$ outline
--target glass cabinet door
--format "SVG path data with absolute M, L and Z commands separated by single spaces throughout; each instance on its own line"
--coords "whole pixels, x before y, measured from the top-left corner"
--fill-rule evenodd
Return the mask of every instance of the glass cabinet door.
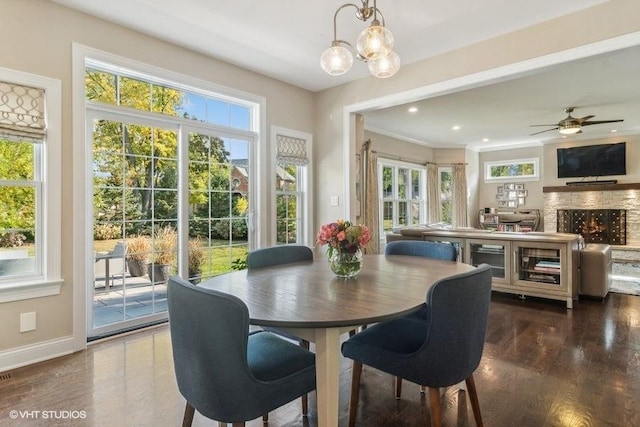
M 510 243 L 506 241 L 492 240 L 480 240 L 468 239 L 466 252 L 467 254 L 467 263 L 476 266 L 485 263 L 490 265 L 494 282 L 505 283 L 510 283 L 510 273 L 508 256 L 510 252 Z
M 566 285 L 565 272 L 563 271 L 566 264 L 566 249 L 562 246 L 537 243 L 534 248 L 521 243 L 514 246 L 515 259 L 516 263 L 516 278 L 518 282 L 525 281 L 529 287 L 535 287 L 549 289 L 566 290 Z

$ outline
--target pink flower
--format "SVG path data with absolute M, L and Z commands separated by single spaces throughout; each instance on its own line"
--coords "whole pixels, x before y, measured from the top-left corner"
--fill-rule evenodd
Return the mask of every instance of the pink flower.
M 339 252 L 354 253 L 369 243 L 371 239 L 371 233 L 367 226 L 361 224 L 355 225 L 348 221 L 338 220 L 335 222 L 322 225 L 316 237 L 316 243 L 319 245 L 329 245 L 329 256 L 335 250 Z

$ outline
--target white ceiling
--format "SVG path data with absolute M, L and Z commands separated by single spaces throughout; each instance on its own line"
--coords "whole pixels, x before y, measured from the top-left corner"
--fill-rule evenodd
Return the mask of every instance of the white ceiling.
M 466 146 L 479 149 L 483 146 L 545 141 L 557 137 L 557 132 L 548 132 L 531 139 L 528 134 L 544 128 L 528 128 L 533 123 L 555 123 L 564 118 L 563 107 L 576 106 L 575 117 L 595 115 L 593 120 L 624 119 L 618 126 L 620 132 L 640 133 L 640 84 L 632 77 L 640 75 L 640 53 L 629 48 L 626 52 L 595 60 L 583 60 L 534 75 L 494 85 L 430 99 L 418 104 L 419 112 L 413 115 L 406 114 L 406 105 L 365 113 L 365 128 L 389 135 L 432 146 Z M 51 0 L 58 3 L 271 77 L 314 91 L 342 84 L 368 75 L 367 65 L 357 62 L 348 74 L 337 77 L 328 76 L 319 67 L 319 55 L 330 45 L 333 37 L 333 14 L 343 4 L 342 0 L 303 1 L 299 0 L 91 0 Z M 463 0 L 379 0 L 378 7 L 396 40 L 396 51 L 405 65 L 413 62 L 599 4 L 608 0 L 538 0 L 534 2 L 522 0 L 485 0 L 478 2 Z M 354 42 L 358 32 L 368 25 L 353 17 L 354 8 L 347 8 L 338 15 L 338 38 Z M 605 125 L 586 126 L 580 138 L 592 138 L 611 130 Z M 459 132 L 450 131 L 453 124 L 462 126 Z M 484 137 L 491 139 L 488 143 L 481 142 Z

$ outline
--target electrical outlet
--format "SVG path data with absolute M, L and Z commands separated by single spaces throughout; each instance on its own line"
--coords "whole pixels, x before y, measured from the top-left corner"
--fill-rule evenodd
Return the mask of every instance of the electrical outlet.
M 331 207 L 335 207 L 339 206 L 339 197 L 337 196 L 331 196 L 330 201 L 330 205 Z
M 20 313 L 20 332 L 26 332 L 36 330 L 36 312 L 30 312 L 26 313 Z

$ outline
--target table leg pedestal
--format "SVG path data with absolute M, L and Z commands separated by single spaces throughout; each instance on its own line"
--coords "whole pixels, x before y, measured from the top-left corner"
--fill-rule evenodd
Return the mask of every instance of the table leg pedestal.
M 339 374 L 340 350 L 340 328 L 329 328 L 327 329 L 317 329 L 315 342 L 316 350 L 316 387 L 318 418 L 318 427 L 338 427 L 339 393 Z

